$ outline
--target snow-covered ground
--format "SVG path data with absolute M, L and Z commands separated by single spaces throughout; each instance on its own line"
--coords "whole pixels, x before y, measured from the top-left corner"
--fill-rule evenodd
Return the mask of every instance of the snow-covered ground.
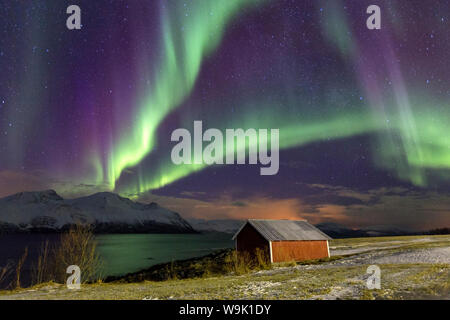
M 411 249 L 412 250 L 399 251 L 395 251 L 391 253 L 380 251 L 365 253 L 345 259 L 340 260 L 335 263 L 342 264 L 356 265 L 359 264 L 410 264 L 429 263 L 450 264 L 450 247 L 443 247 L 441 248 Z

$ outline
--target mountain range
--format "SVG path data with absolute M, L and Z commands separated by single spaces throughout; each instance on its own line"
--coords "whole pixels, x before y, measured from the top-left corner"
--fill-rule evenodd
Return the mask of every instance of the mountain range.
M 360 237 L 383 236 L 408 235 L 418 233 L 408 230 L 400 229 L 396 227 L 387 225 L 365 227 L 360 229 L 352 229 L 340 224 L 328 222 L 314 225 L 323 232 L 333 238 L 349 238 Z M 215 220 L 193 219 L 188 219 L 189 223 L 197 230 L 203 232 L 221 232 L 233 234 L 239 230 L 245 220 Z
M 77 223 L 90 224 L 96 233 L 192 233 L 196 232 L 189 223 L 177 213 L 164 208 L 155 203 L 145 204 L 139 203 L 112 193 L 105 192 L 74 199 L 64 199 L 53 190 L 37 192 L 22 192 L 0 199 L 0 232 L 7 233 L 34 232 L 58 232 L 64 230 Z
M 233 234 L 240 228 L 245 220 L 221 219 L 217 220 L 189 219 L 185 220 L 177 213 L 162 207 L 155 203 L 145 204 L 133 201 L 110 192 L 104 192 L 74 199 L 64 199 L 53 190 L 35 192 L 22 192 L 0 199 L 0 233 L 45 232 L 60 232 L 77 223 L 90 224 L 96 233 L 178 233 L 219 232 Z M 406 235 L 419 233 L 386 225 L 366 227 L 359 229 L 352 229 L 336 223 L 326 222 L 317 224 L 316 227 L 331 237 L 337 238 Z

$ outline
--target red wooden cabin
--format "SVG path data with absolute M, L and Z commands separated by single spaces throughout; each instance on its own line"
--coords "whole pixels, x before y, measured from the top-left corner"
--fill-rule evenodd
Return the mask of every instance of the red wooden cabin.
M 251 255 L 255 253 L 257 248 L 261 249 L 270 256 L 270 262 L 280 262 L 309 260 L 330 257 L 328 241 L 332 239 L 315 227 L 304 220 L 270 220 L 248 219 L 234 236 L 235 244 L 237 252 L 247 252 Z

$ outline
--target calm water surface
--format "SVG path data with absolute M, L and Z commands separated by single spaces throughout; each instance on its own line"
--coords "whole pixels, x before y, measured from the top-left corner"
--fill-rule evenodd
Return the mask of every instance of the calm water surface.
M 101 235 L 97 236 L 99 253 L 104 261 L 104 273 L 108 275 L 120 275 L 141 270 L 156 264 L 206 255 L 218 249 L 233 247 L 232 235 L 224 234 L 208 233 L 210 234 L 123 234 Z

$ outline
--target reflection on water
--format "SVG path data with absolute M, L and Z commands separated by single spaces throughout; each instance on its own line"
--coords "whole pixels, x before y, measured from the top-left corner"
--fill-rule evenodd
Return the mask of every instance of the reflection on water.
M 210 233 L 211 234 L 126 234 L 100 235 L 96 237 L 99 242 L 99 252 L 104 261 L 104 274 L 111 275 L 119 275 L 137 271 L 160 263 L 189 258 L 205 255 L 219 249 L 233 247 L 233 242 L 231 239 L 231 235 Z

